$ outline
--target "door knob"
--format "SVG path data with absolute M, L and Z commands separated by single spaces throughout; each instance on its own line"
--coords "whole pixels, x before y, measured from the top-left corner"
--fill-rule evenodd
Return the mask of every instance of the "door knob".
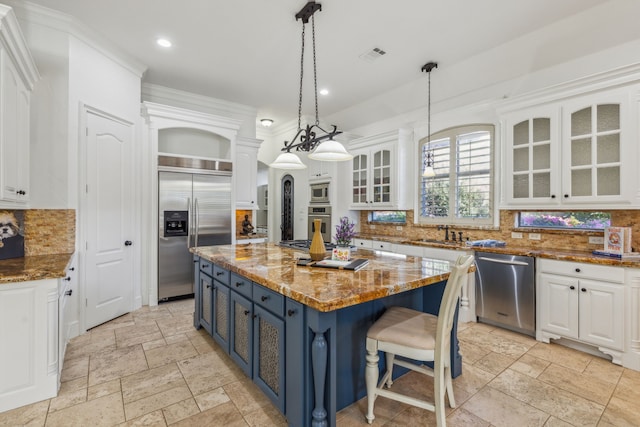
M 128 240 L 124 242 L 125 246 L 131 246 L 133 244 L 132 241 Z

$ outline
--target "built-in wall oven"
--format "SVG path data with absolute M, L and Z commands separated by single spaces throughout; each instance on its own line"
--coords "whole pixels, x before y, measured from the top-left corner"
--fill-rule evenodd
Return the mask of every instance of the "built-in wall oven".
M 323 182 L 321 183 L 314 183 L 310 185 L 311 194 L 310 195 L 310 203 L 315 204 L 330 204 L 329 197 L 329 182 Z
M 311 240 L 315 231 L 314 219 L 321 219 L 321 234 L 323 238 L 324 242 L 330 242 L 332 230 L 331 229 L 331 207 L 327 206 L 312 206 L 308 208 L 308 239 Z

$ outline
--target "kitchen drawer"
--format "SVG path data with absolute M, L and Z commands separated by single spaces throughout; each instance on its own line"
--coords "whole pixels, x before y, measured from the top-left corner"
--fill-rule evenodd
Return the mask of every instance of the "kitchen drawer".
M 360 248 L 371 249 L 372 247 L 373 242 L 370 240 L 356 239 L 355 238 L 353 242 L 355 247 Z
M 211 277 L 213 277 L 213 265 L 211 262 L 201 258 L 199 262 L 199 265 L 200 271 L 206 274 Z
M 377 241 L 373 241 L 372 244 L 372 248 L 373 250 L 392 251 L 392 243 L 388 242 Z
M 245 296 L 250 299 L 252 299 L 252 287 L 253 283 L 249 280 L 234 273 L 231 273 L 231 281 L 230 288 L 239 293 Z
M 284 317 L 284 296 L 262 286 L 255 283 L 253 285 L 253 302 L 263 307 L 280 317 Z
M 540 272 L 594 280 L 601 280 L 616 283 L 624 283 L 624 268 L 582 263 L 538 258 L 538 268 Z
M 213 278 L 226 285 L 229 286 L 230 276 L 230 275 L 229 271 L 219 266 L 214 264 L 213 267 Z

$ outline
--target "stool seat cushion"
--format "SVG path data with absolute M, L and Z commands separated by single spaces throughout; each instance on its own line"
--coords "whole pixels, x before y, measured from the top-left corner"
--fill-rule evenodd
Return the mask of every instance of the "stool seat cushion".
M 389 308 L 370 328 L 366 337 L 376 340 L 421 350 L 435 350 L 438 317 L 434 315 L 417 311 L 408 308 L 395 306 Z

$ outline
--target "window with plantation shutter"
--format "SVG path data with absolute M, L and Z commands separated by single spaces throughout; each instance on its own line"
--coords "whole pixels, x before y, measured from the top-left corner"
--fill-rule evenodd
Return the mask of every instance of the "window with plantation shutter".
M 433 135 L 430 141 L 425 137 L 420 144 L 421 163 L 424 167 L 427 162 L 427 152 L 431 152 L 435 177 L 420 177 L 420 222 L 429 222 L 453 224 L 492 224 L 492 200 L 493 196 L 492 173 L 493 141 L 493 125 L 476 125 L 452 128 Z

